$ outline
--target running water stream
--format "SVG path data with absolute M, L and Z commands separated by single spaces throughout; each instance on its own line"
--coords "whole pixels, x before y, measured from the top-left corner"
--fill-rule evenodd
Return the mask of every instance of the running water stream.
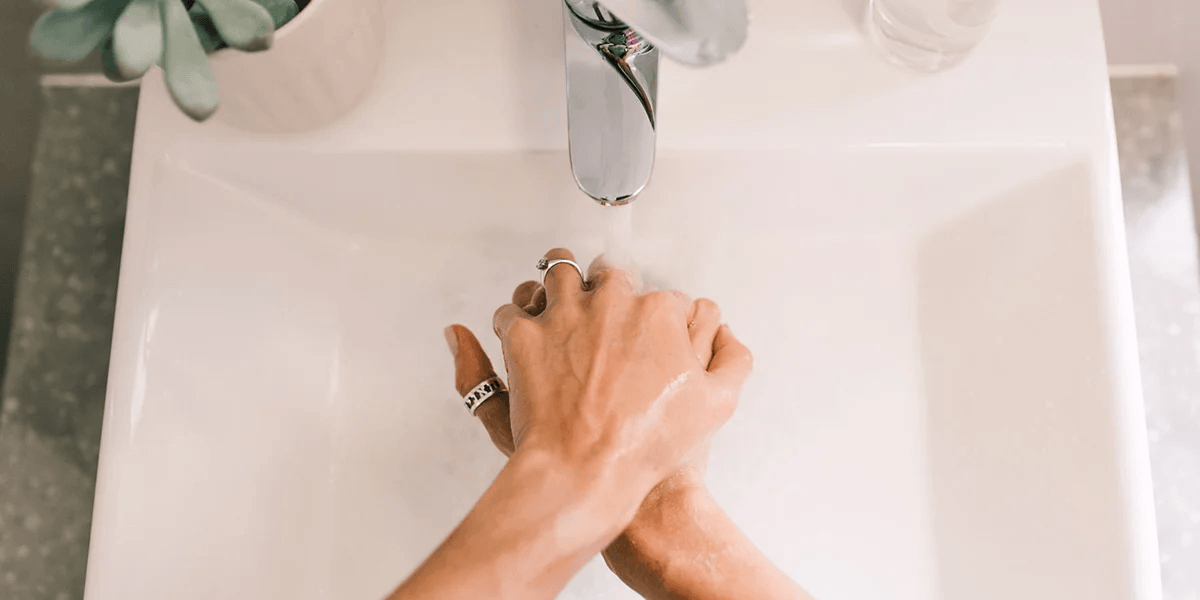
M 603 208 L 604 233 L 605 237 L 604 252 L 606 259 L 616 267 L 631 273 L 635 278 L 635 286 L 641 288 L 636 261 L 634 257 L 634 244 L 632 218 L 633 204 L 628 204 L 621 206 L 612 206 Z

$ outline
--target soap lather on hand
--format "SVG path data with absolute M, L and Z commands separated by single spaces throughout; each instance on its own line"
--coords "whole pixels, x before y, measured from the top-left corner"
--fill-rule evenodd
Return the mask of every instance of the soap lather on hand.
M 812 599 L 765 557 L 717 505 L 703 483 L 708 438 L 731 416 L 754 359 L 724 323 L 718 305 L 707 299 L 694 300 L 679 291 L 644 291 L 635 276 L 598 257 L 584 273 L 569 251 L 555 248 L 538 263 L 545 280 L 517 284 L 511 302 L 497 309 L 492 324 L 500 339 L 509 380 L 506 388 L 473 332 L 458 324 L 444 331 L 455 365 L 455 388 L 509 462 L 451 536 L 391 595 L 392 600 L 435 598 L 551 599 L 596 552 L 625 584 L 648 599 Z

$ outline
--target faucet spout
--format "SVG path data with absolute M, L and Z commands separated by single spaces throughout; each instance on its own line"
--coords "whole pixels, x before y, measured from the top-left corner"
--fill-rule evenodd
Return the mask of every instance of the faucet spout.
M 656 95 L 650 91 L 656 89 L 656 82 L 649 79 L 657 76 L 657 67 L 652 69 L 643 67 L 639 70 L 635 68 L 635 61 L 640 57 L 653 51 L 653 47 L 644 42 L 636 32 L 630 29 L 607 36 L 597 47 L 597 50 L 625 81 L 643 107 L 649 120 L 651 128 L 655 128 L 655 109 Z
M 606 0 L 604 5 L 594 0 L 564 0 L 569 149 L 573 174 L 581 190 L 603 205 L 628 204 L 646 187 L 653 168 L 656 141 L 658 68 L 660 52 L 686 64 L 702 66 L 719 62 L 740 48 L 746 39 L 748 20 L 744 0 Z
M 655 48 L 597 4 L 586 2 L 595 8 L 595 12 L 578 14 L 568 1 L 565 10 L 569 153 L 574 177 L 581 190 L 601 204 L 620 205 L 630 203 L 649 181 L 654 159 L 659 52 Z

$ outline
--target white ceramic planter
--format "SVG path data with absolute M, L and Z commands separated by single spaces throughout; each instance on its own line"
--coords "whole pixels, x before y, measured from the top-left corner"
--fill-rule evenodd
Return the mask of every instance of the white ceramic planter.
M 381 0 L 314 0 L 275 34 L 272 48 L 255 54 L 223 49 L 212 56 L 212 63 L 220 94 L 220 105 L 213 119 L 248 131 L 278 133 L 310 130 L 326 125 L 346 113 L 358 103 L 374 81 L 383 54 L 384 28 Z

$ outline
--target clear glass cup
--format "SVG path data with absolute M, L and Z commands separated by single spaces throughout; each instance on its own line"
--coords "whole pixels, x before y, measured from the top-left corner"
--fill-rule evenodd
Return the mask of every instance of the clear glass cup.
M 997 10 L 1000 0 L 871 0 L 866 15 L 866 31 L 868 36 L 883 52 L 891 62 L 920 71 L 933 72 L 948 68 L 960 63 L 985 36 Z

